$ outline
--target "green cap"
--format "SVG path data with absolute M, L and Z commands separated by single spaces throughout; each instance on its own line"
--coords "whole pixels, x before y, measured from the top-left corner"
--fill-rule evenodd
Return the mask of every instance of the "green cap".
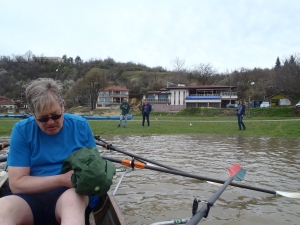
M 101 158 L 97 148 L 93 147 L 89 148 L 84 147 L 78 150 L 77 150 L 70 155 L 63 163 L 61 173 L 65 173 L 71 170 L 74 170 L 71 179 L 72 184 L 78 194 L 93 196 L 101 196 L 105 194 L 109 190 L 112 183 L 113 176 L 115 175 L 116 170 L 115 166 L 111 161 L 105 160 Z

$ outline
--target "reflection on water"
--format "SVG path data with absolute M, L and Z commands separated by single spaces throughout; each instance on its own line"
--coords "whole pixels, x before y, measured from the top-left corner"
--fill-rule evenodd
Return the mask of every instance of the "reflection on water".
M 243 183 L 271 190 L 295 192 L 300 192 L 300 139 L 259 138 L 255 137 L 231 136 L 183 135 L 164 135 L 154 136 L 101 136 L 105 140 L 118 148 L 184 171 L 217 179 L 227 179 L 227 168 L 234 163 L 238 162 L 246 169 L 247 173 Z M 116 197 L 126 219 L 130 225 L 150 224 L 155 222 L 181 218 L 192 217 L 192 202 L 195 196 L 203 200 L 209 199 L 218 188 L 205 182 L 189 178 L 148 170 L 141 170 L 137 170 L 126 175 L 117 193 Z M 231 224 L 236 225 L 243 224 L 299 224 L 299 208 L 300 200 L 277 196 L 250 190 L 235 188 L 230 188 L 223 193 L 210 211 L 208 218 L 202 220 L 200 224 L 220 225 Z M 123 158 L 122 154 L 113 151 L 109 157 Z M 114 188 L 122 174 L 118 173 L 115 179 L 112 189 Z M 200 203 L 199 210 L 202 204 Z

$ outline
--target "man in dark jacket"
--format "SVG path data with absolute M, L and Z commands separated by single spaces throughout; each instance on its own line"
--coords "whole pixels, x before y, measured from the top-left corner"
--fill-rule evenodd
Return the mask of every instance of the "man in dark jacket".
M 150 112 L 152 111 L 152 107 L 151 104 L 149 104 L 147 99 L 146 98 L 142 106 L 142 108 L 143 120 L 142 125 L 144 128 L 145 117 L 147 120 L 148 127 L 150 127 L 150 123 L 149 118 Z
M 129 103 L 127 102 L 127 98 L 123 98 L 123 101 L 120 106 L 121 111 L 120 120 L 118 126 L 119 128 L 121 125 L 123 119 L 124 121 L 124 127 L 126 127 L 127 119 L 129 113 L 130 107 Z
M 242 126 L 244 131 L 246 128 L 243 122 L 243 117 L 245 113 L 245 105 L 243 100 L 241 99 L 240 98 L 238 106 L 237 111 L 238 122 L 239 130 L 242 130 Z

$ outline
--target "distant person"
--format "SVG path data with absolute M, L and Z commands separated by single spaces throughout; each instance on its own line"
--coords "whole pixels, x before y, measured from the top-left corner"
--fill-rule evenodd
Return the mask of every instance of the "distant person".
M 144 103 L 143 101 L 142 110 L 143 118 L 142 125 L 144 128 L 145 117 L 147 120 L 148 127 L 150 127 L 150 123 L 149 118 L 150 112 L 152 111 L 152 107 L 151 104 L 148 103 L 148 99 L 145 99 Z
M 240 98 L 238 105 L 237 112 L 238 122 L 239 130 L 242 130 L 242 126 L 244 131 L 245 129 L 246 131 L 246 128 L 243 122 L 243 117 L 245 113 L 245 109 L 246 107 L 243 100 L 241 99 Z
M 128 115 L 129 114 L 130 106 L 128 102 L 127 103 L 127 98 L 123 98 L 123 101 L 120 106 L 121 112 L 120 120 L 118 126 L 119 127 L 121 126 L 122 122 L 123 119 L 124 121 L 124 128 L 126 127 Z

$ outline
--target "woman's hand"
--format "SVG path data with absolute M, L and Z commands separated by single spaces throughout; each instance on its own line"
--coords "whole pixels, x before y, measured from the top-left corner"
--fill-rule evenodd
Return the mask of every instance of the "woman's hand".
M 72 181 L 71 183 L 71 178 L 74 172 L 75 171 L 71 170 L 66 173 L 61 175 L 61 180 L 62 186 L 69 187 L 69 188 L 73 188 Z

